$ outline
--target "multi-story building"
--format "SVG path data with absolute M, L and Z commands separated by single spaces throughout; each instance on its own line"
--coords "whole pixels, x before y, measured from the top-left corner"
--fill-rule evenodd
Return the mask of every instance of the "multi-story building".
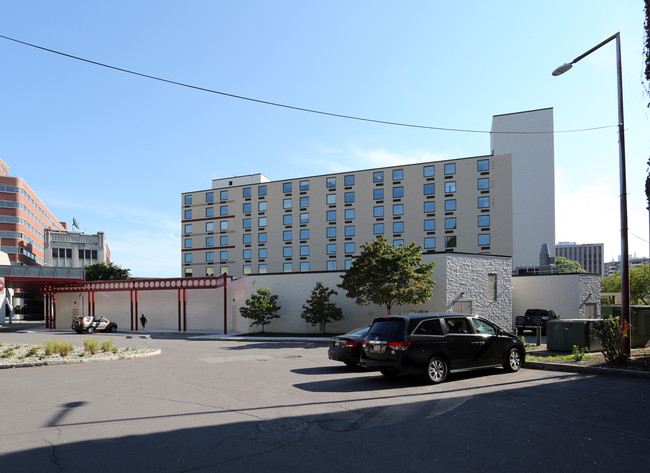
M 604 262 L 604 270 L 603 275 L 606 276 L 612 275 L 621 269 L 621 265 L 620 256 L 618 261 Z M 650 258 L 646 257 L 629 256 L 629 263 L 630 267 L 646 265 L 650 264 Z
M 560 256 L 579 263 L 585 271 L 589 273 L 603 275 L 604 273 L 604 261 L 603 257 L 604 251 L 604 243 L 586 244 L 577 244 L 574 242 L 560 242 L 556 245 L 555 252 L 556 257 Z
M 45 255 L 45 265 L 56 267 L 83 268 L 88 265 L 100 263 L 110 263 L 110 252 L 104 232 L 99 232 L 96 234 L 87 234 L 80 232 L 74 232 L 45 229 L 45 237 L 44 241 Z
M 45 229 L 49 228 L 61 231 L 66 231 L 66 224 L 58 221 L 23 179 L 9 176 L 9 170 L 4 162 L 0 159 L 0 228 L 1 250 L 8 254 L 12 265 L 45 265 L 44 244 L 44 237 Z
M 540 245 L 554 241 L 554 203 L 552 109 L 494 116 L 492 130 L 492 154 L 451 160 L 394 166 L 272 181 L 261 174 L 213 180 L 211 189 L 182 193 L 182 275 L 201 276 L 228 273 L 234 276 L 259 273 L 344 270 L 349 267 L 363 243 L 382 236 L 395 245 L 417 242 L 425 253 L 456 252 L 511 256 L 517 265 L 537 260 Z

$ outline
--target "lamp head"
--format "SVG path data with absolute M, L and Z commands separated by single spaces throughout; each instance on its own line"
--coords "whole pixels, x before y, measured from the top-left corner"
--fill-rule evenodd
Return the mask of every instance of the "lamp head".
M 552 73 L 553 76 L 558 76 L 564 73 L 570 69 L 572 68 L 573 64 L 571 63 L 566 63 L 556 68 Z

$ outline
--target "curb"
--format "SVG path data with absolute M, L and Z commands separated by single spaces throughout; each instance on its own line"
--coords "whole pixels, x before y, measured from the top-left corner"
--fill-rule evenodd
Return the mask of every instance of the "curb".
M 622 376 L 646 379 L 650 379 L 650 372 L 634 370 L 588 366 L 582 366 L 571 364 L 550 363 L 542 362 L 534 362 L 526 361 L 523 365 L 524 368 L 531 369 L 555 371 L 581 373 L 579 374 Z
M 125 354 L 117 355 L 111 355 L 99 358 L 53 359 L 55 360 L 44 360 L 36 362 L 28 362 L 3 365 L 0 365 L 0 369 L 5 369 L 42 366 L 72 364 L 89 363 L 93 363 L 107 361 L 113 361 L 131 359 L 160 355 L 163 352 L 159 349 L 154 350 L 142 353 Z
M 203 335 L 201 336 L 197 336 L 187 337 L 191 340 L 202 341 L 211 341 L 215 340 L 220 341 L 230 341 L 241 342 L 254 341 L 258 342 L 262 341 L 269 342 L 297 342 L 308 343 L 312 342 L 317 343 L 324 343 L 329 344 L 331 338 L 313 337 L 262 337 L 234 336 L 212 335 Z

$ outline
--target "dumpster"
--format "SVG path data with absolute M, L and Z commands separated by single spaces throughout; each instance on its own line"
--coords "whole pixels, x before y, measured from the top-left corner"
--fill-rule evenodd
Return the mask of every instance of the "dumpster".
M 547 350 L 556 351 L 572 352 L 575 345 L 581 348 L 586 348 L 591 352 L 603 350 L 600 340 L 594 334 L 592 326 L 598 319 L 566 319 L 549 321 L 547 325 Z
M 631 344 L 632 348 L 642 348 L 650 344 L 650 306 L 643 306 L 637 305 L 635 306 L 631 306 L 630 321 L 632 328 L 632 335 Z M 616 317 L 621 315 L 621 306 L 603 306 L 601 310 L 602 316 L 603 318 Z

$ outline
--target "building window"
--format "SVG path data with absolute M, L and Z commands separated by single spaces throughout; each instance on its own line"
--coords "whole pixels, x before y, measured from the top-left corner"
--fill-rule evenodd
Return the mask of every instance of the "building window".
M 456 229 L 456 218 L 446 218 L 445 221 L 445 229 L 449 230 L 454 229 Z
M 242 253 L 243 260 L 244 259 L 251 259 L 252 257 L 252 250 L 250 249 L 244 249 Z
M 214 237 L 210 236 L 205 238 L 205 242 L 207 247 L 211 247 L 214 246 Z
M 265 232 L 261 232 L 259 233 L 258 234 L 258 243 L 266 243 L 267 241 L 267 233 Z
M 290 209 L 292 206 L 292 199 L 288 198 L 290 199 L 283 199 L 283 209 Z
M 444 165 L 444 171 L 445 175 L 455 174 L 456 172 L 456 164 L 454 163 L 449 163 Z
M 449 237 L 445 237 L 445 248 L 455 248 L 457 245 L 457 241 L 456 236 L 447 236 Z
M 345 243 L 345 253 L 347 254 L 351 254 L 355 252 L 355 243 L 351 242 L 347 243 Z
M 478 208 L 489 208 L 490 206 L 490 198 L 488 197 L 478 197 Z
M 435 237 L 426 237 L 428 238 L 424 238 L 424 248 L 427 249 L 435 249 L 436 244 L 436 240 Z
M 395 169 L 397 170 L 393 170 L 392 173 L 393 181 L 398 181 L 403 179 L 403 169 Z
M 221 236 L 220 237 L 220 245 L 223 246 L 228 245 L 229 238 L 227 235 L 223 235 Z
M 434 213 L 435 211 L 435 201 L 428 201 L 424 202 L 424 213 Z
M 300 271 L 303 272 L 309 271 L 310 267 L 309 266 L 309 262 L 301 262 L 300 265 Z
M 228 220 L 224 220 L 220 221 L 220 229 L 221 231 L 225 231 L 228 230 L 229 223 Z
M 268 202 L 266 201 L 259 201 L 258 204 L 258 210 L 259 212 L 263 212 L 267 210 L 268 204 Z
M 220 252 L 220 261 L 224 261 L 228 260 L 228 252 L 227 250 L 223 250 L 221 251 Z
M 268 272 L 268 268 L 267 264 L 259 264 L 258 267 L 258 273 L 263 274 L 267 273 Z
M 435 231 L 435 219 L 428 219 L 424 220 L 424 230 L 427 231 Z
M 309 181 L 305 180 L 306 181 L 300 181 L 299 187 L 300 185 L 300 191 L 308 191 L 309 189 Z
M 435 194 L 435 185 L 434 183 L 430 183 L 428 184 L 424 184 L 423 191 L 425 196 L 426 195 L 431 195 Z
M 247 234 L 244 234 L 242 240 L 244 245 L 245 244 L 251 244 L 252 242 L 252 235 L 249 233 L 245 233 Z
M 309 246 L 307 245 L 303 245 L 301 246 L 300 247 L 300 256 L 309 256 L 310 252 Z
M 496 301 L 497 297 L 497 274 L 493 273 L 488 273 L 487 277 L 487 281 L 488 291 L 487 300 L 490 302 Z
M 185 263 L 191 263 L 192 261 L 192 254 L 190 253 L 186 253 L 185 256 Z
M 251 187 L 246 187 L 242 189 L 242 194 L 244 198 L 251 197 Z
M 259 248 L 258 251 L 258 258 L 263 259 L 263 258 L 267 258 L 268 252 L 267 248 Z
M 335 271 L 336 269 L 336 261 L 327 261 L 327 270 L 330 271 Z
M 214 208 L 212 207 L 207 207 L 205 211 L 205 216 L 208 217 L 213 217 L 214 215 Z
M 214 193 L 212 192 L 208 192 L 207 194 L 206 192 L 205 201 L 208 202 L 213 202 L 214 200 Z
M 344 200 L 346 203 L 350 203 L 355 201 L 355 195 L 354 191 L 350 191 L 352 192 L 346 192 L 344 195 Z
M 228 273 L 229 271 L 228 266 L 220 266 L 220 273 L 223 274 Z
M 224 190 L 220 191 L 220 200 L 227 200 L 228 198 L 228 190 Z M 212 201 L 212 199 L 209 200 Z M 211 192 L 210 194 L 212 194 Z
M 378 171 L 373 173 L 373 182 L 377 183 L 378 182 L 383 182 L 384 180 L 384 175 L 383 171 Z
M 265 227 L 267 224 L 267 217 L 258 217 L 258 227 Z
M 481 215 L 479 216 L 478 217 L 478 226 L 481 227 L 489 227 L 490 225 L 490 215 Z
M 394 216 L 403 215 L 404 213 L 404 205 L 402 204 L 394 204 L 393 207 L 393 214 Z
M 286 272 L 292 272 L 292 263 L 284 263 L 283 266 L 283 271 Z
M 301 229 L 300 232 L 300 240 L 305 240 L 309 239 L 309 229 Z
M 355 218 L 355 209 L 346 209 L 345 212 L 345 220 L 351 220 Z
M 191 219 L 192 217 L 192 210 L 190 209 L 184 211 L 184 218 L 187 219 Z
M 435 166 L 431 165 L 429 166 L 424 166 L 423 169 L 423 177 L 434 177 L 435 175 Z
M 331 210 L 326 212 L 326 220 L 329 221 L 335 221 L 336 219 L 336 212 L 335 210 Z
M 286 225 L 291 225 L 292 223 L 292 215 L 290 214 L 287 214 L 283 215 L 283 224 Z
M 331 205 L 336 204 L 336 194 L 327 194 L 326 197 L 326 203 L 327 205 Z
M 481 246 L 489 246 L 490 244 L 490 235 L 489 233 L 485 233 L 483 234 L 479 234 L 478 237 L 478 245 Z
M 206 267 L 206 276 L 214 276 L 214 267 L 210 266 Z
M 477 181 L 477 188 L 478 190 L 482 190 L 489 189 L 490 187 L 490 182 L 489 178 L 479 178 Z
M 401 186 L 397 187 L 394 187 L 393 190 L 393 198 L 402 198 L 404 195 L 404 188 Z
M 283 183 L 283 192 L 286 193 L 291 193 L 292 191 L 292 183 L 290 182 L 286 182 L 288 183 Z
M 384 224 L 382 223 L 375 223 L 377 224 L 373 224 L 373 234 L 377 235 L 385 233 L 384 232 Z
M 402 221 L 395 221 L 397 222 L 393 222 L 393 233 L 403 233 L 404 229 L 404 222 Z
M 477 171 L 481 172 L 482 171 L 489 171 L 489 160 L 487 159 L 483 159 L 485 160 L 478 160 L 477 163 Z
M 402 239 L 397 239 L 393 240 L 393 246 L 396 248 L 400 246 L 404 246 L 404 240 Z
M 258 186 L 258 196 L 266 196 L 267 194 L 267 186 L 265 185 L 260 185 L 262 186 Z
M 185 205 L 191 205 L 192 203 L 192 195 L 186 195 L 184 198 Z
M 248 264 L 244 264 L 246 265 L 243 265 L 243 274 L 251 274 L 252 272 L 252 265 Z
M 328 255 L 332 255 L 336 254 L 336 244 L 327 244 L 326 247 L 326 252 Z
M 345 270 L 349 270 L 351 268 L 353 261 L 354 260 L 345 260 Z
M 305 223 L 309 223 L 310 220 L 309 213 L 301 213 L 300 216 L 300 222 L 301 224 Z
M 242 208 L 242 212 L 245 213 L 251 213 L 252 210 L 251 203 L 243 203 Z
M 348 225 L 350 226 L 345 226 L 344 232 L 345 230 L 345 236 L 354 236 L 355 234 L 355 226 L 353 225 Z
M 456 192 L 456 181 L 449 181 L 445 182 L 445 193 L 449 193 Z
M 228 215 L 228 206 L 226 205 L 222 205 L 224 206 L 220 206 L 220 214 L 221 216 L 225 216 Z
M 292 239 L 292 231 L 290 230 L 285 230 L 287 231 L 283 231 L 283 241 L 291 241 Z
M 351 186 L 355 184 L 355 176 L 353 175 L 346 175 L 344 178 L 344 182 L 345 186 Z
M 336 187 L 336 178 L 334 177 L 328 177 L 330 178 L 326 178 L 326 187 L 328 188 L 332 188 Z
M 384 207 L 382 206 L 377 206 L 373 207 L 373 216 L 376 217 L 383 217 L 384 215 Z
M 184 227 L 184 233 L 192 233 L 192 224 L 186 224 Z
M 326 230 L 326 234 L 327 238 L 335 238 L 337 234 L 337 232 L 336 227 L 328 227 Z
M 184 240 L 184 247 L 187 248 L 192 248 L 192 239 L 190 238 Z
M 206 232 L 213 232 L 214 230 L 214 222 L 206 222 L 205 227 Z
M 244 229 L 248 229 L 251 228 L 251 218 L 244 218 L 243 221 L 243 227 Z
M 445 200 L 445 211 L 455 211 L 456 209 L 456 201 L 455 199 L 451 199 L 449 200 Z
M 300 197 L 300 207 L 309 207 L 309 197 Z
M 292 247 L 288 246 L 283 248 L 283 256 L 286 257 L 291 257 L 292 255 Z
M 376 200 L 380 200 L 384 198 L 384 189 L 382 188 L 378 188 L 380 189 L 373 189 L 373 199 Z

